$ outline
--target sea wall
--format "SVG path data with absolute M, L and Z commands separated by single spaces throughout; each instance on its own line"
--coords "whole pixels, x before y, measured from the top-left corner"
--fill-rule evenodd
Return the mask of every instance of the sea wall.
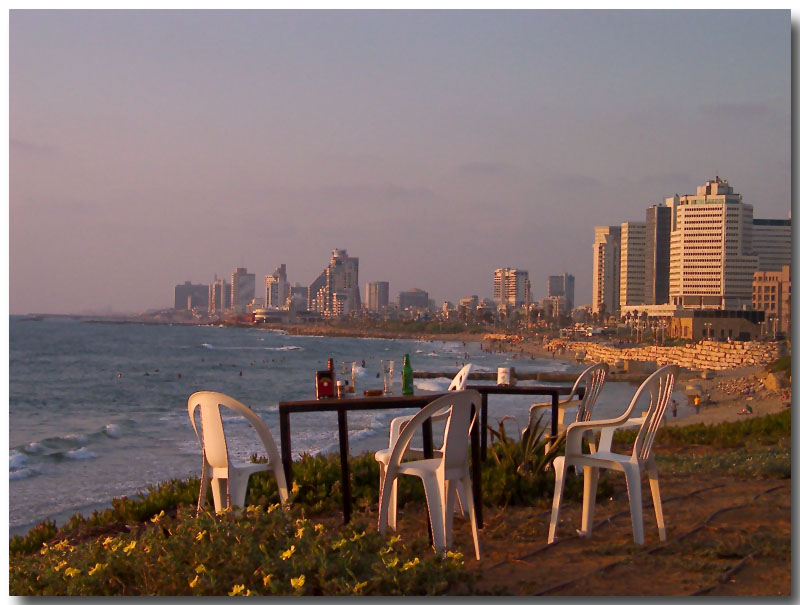
M 631 360 L 646 362 L 654 362 L 659 365 L 676 364 L 687 369 L 712 370 L 722 370 L 742 366 L 762 366 L 779 357 L 779 346 L 783 343 L 771 342 L 736 342 L 730 343 L 707 341 L 681 346 L 652 346 L 620 348 L 592 342 L 578 342 L 559 339 L 554 339 L 549 346 L 556 347 L 562 346 L 578 355 L 583 351 L 586 362 L 606 362 L 613 366 L 619 361 L 625 362 Z

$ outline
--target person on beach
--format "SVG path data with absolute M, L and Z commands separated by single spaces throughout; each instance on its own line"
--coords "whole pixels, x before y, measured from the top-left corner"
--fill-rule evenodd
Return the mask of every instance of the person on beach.
M 672 399 L 671 404 L 672 415 L 673 417 L 677 417 L 677 409 L 678 407 L 676 399 Z
M 695 407 L 696 414 L 699 414 L 701 402 L 701 399 L 699 394 L 695 394 L 693 402 Z

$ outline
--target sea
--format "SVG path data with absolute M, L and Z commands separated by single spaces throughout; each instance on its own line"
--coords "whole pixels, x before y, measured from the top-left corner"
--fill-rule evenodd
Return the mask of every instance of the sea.
M 315 398 L 315 371 L 325 369 L 331 357 L 341 375 L 343 362 L 357 362 L 356 390 L 382 388 L 381 360 L 395 360 L 394 392 L 399 392 L 399 371 L 404 353 L 409 355 L 415 371 L 455 371 L 465 363 L 473 363 L 473 371 L 495 371 L 499 367 L 513 366 L 518 371 L 576 371 L 580 366 L 553 359 L 485 351 L 479 342 L 301 336 L 274 330 L 188 325 L 153 325 L 87 318 L 10 316 L 9 329 L 9 533 L 24 533 L 41 520 L 50 519 L 62 524 L 77 512 L 86 515 L 109 506 L 114 497 L 133 496 L 162 481 L 199 475 L 202 453 L 187 414 L 187 399 L 194 391 L 220 391 L 250 406 L 267 425 L 280 449 L 278 401 Z M 339 450 L 336 413 L 293 414 L 291 421 L 293 457 Z M 390 420 L 404 411 L 349 412 L 351 454 L 387 447 Z M 530 404 L 548 397 L 490 396 L 489 421 L 494 427 L 503 416 L 512 435 L 527 423 Z M 226 440 L 232 456 L 243 459 L 263 449 L 256 434 L 243 419 L 226 418 Z M 636 387 L 625 382 L 607 382 L 596 407 L 595 418 L 612 417 L 626 408 Z M 446 390 L 449 379 L 415 379 L 415 389 Z

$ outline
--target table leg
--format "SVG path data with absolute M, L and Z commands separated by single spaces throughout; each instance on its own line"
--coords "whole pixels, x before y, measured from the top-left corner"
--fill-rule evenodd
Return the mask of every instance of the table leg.
M 293 480 L 292 471 L 291 445 L 289 412 L 279 411 L 279 416 L 281 440 L 281 457 L 288 489 L 291 492 Z
M 340 450 L 342 482 L 342 493 L 344 524 L 349 524 L 352 510 L 350 476 L 349 475 L 349 447 L 347 418 L 346 411 L 340 409 L 337 413 L 338 419 Z
M 481 440 L 480 445 L 480 454 L 481 460 L 486 460 L 487 452 L 488 430 L 488 393 L 481 393 L 480 428 L 480 436 Z
M 556 440 L 557 436 L 558 426 L 558 407 L 559 397 L 558 393 L 554 392 L 550 394 L 552 398 L 551 411 L 551 430 L 550 441 L 551 443 Z
M 429 419 L 422 423 L 423 444 L 423 454 L 426 459 L 429 459 L 433 457 L 433 444 L 432 421 Z M 428 527 L 429 543 L 433 545 L 433 538 L 432 527 L 430 523 L 430 518 L 428 518 Z
M 480 437 L 480 427 L 475 423 L 472 428 L 471 435 L 471 453 L 473 480 L 473 494 L 476 518 L 478 528 L 483 528 L 482 505 L 482 492 L 481 483 L 482 479 L 481 472 Z

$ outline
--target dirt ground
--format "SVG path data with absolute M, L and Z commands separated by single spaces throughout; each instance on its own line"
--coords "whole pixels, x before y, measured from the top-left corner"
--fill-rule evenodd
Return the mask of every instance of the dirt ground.
M 563 506 L 557 542 L 547 546 L 550 509 L 527 507 L 487 508 L 484 512 L 485 524 L 481 531 L 482 561 L 475 561 L 469 522 L 457 517 L 454 523 L 454 543 L 465 554 L 465 565 L 479 576 L 476 593 L 527 596 L 646 595 L 791 596 L 791 480 L 755 479 L 745 481 L 732 476 L 688 476 L 661 474 L 660 482 L 668 541 L 660 541 L 646 481 L 643 486 L 645 533 L 645 546 L 633 543 L 631 520 L 624 479 L 614 475 L 614 495 L 609 499 L 597 501 L 592 537 L 580 537 L 581 502 L 568 502 Z M 398 531 L 404 536 L 424 536 L 427 531 L 424 505 L 408 505 L 398 517 Z

